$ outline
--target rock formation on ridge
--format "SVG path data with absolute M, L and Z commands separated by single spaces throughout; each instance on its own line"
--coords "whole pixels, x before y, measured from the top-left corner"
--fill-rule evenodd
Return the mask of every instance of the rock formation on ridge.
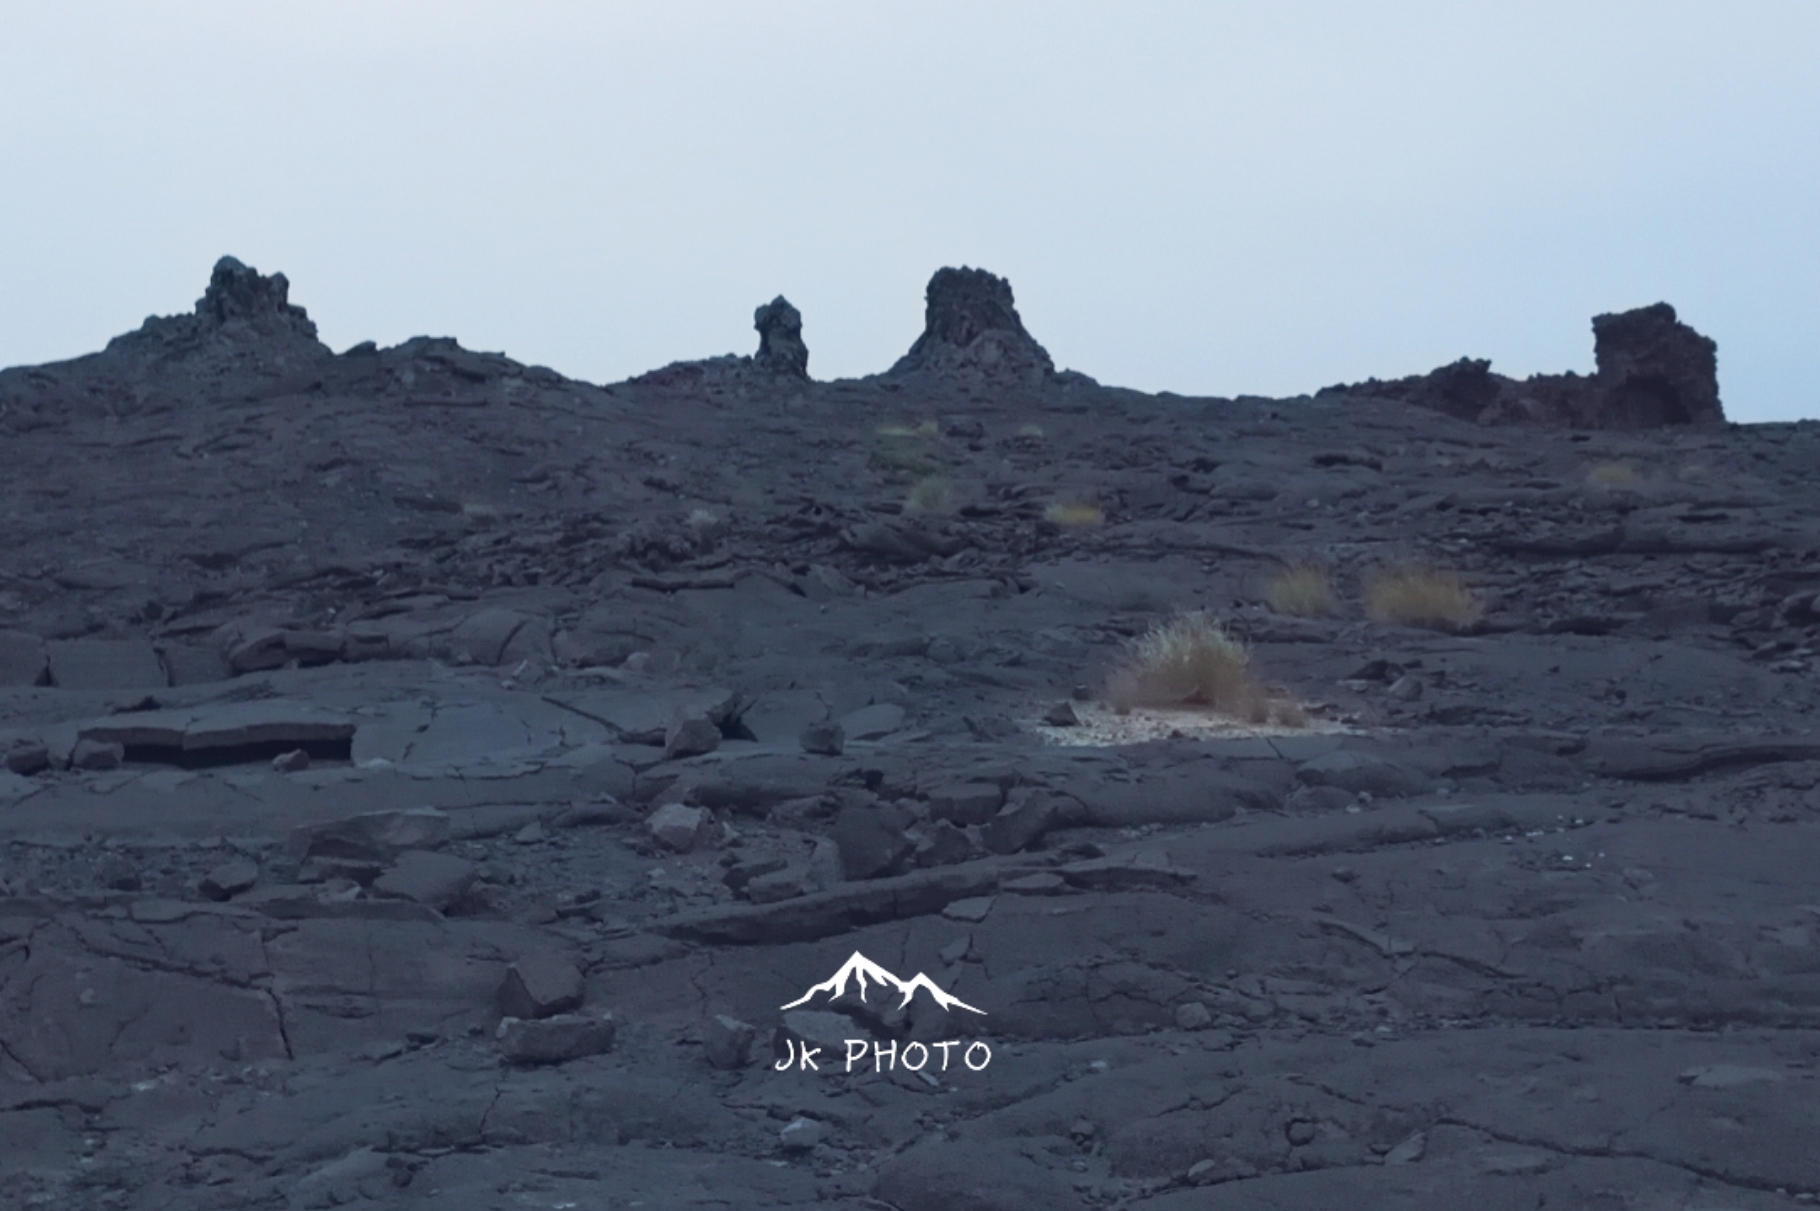
M 938 269 L 927 286 L 925 329 L 905 355 L 887 372 L 894 376 L 918 373 L 965 378 L 1006 379 L 1036 384 L 1056 374 L 1050 355 L 1025 329 L 1015 307 L 1010 282 L 982 269 L 963 267 Z
M 1454 417 L 1383 398 L 1167 398 L 1082 382 L 915 374 L 818 382 L 790 374 L 788 311 L 759 317 L 760 350 L 603 387 L 434 336 L 313 354 L 277 283 L 229 274 L 136 351 L 0 372 L 0 1186 L 13 1204 L 153 1211 L 276 1207 L 493 1206 L 515 1191 L 553 1205 L 1186 1211 L 1217 1206 L 1483 1207 L 1710 1206 L 1777 1211 L 1820 1191 L 1815 869 L 1819 865 L 1820 423 L 1593 432 L 1475 423 L 1510 384 L 1469 360 L 1426 377 Z M 1304 725 L 1113 709 L 1093 688 L 1157 622 L 1214 609 L 1272 688 L 1306 703 Z M 1678 417 L 1655 385 L 1700 371 L 1699 348 L 1652 316 L 1600 329 L 1600 376 L 1531 379 L 1523 391 L 1643 393 L 1635 423 Z M 1485 611 L 1467 632 L 1378 607 L 1379 573 L 1408 557 L 1456 571 Z M 829 998 L 784 1009 L 860 952 L 928 995 Z M 962 308 L 938 308 L 937 355 L 1019 336 L 1007 307 L 968 333 Z M 778 1072 L 778 1052 L 809 1045 L 821 1066 Z M 1284 589 L 1309 574 L 1328 600 Z
M 1395 399 L 1488 425 L 1533 425 L 1553 428 L 1637 430 L 1688 425 L 1717 425 L 1726 421 L 1716 385 L 1716 343 L 1680 321 L 1669 303 L 1593 317 L 1596 371 L 1591 377 L 1569 373 L 1516 380 L 1490 372 L 1489 360 L 1464 358 L 1423 375 L 1325 388 L 1320 394 Z
M 772 373 L 806 380 L 809 353 L 801 335 L 802 319 L 799 311 L 780 295 L 769 303 L 761 306 L 755 311 L 754 325 L 760 336 L 760 346 L 752 361 L 755 368 Z

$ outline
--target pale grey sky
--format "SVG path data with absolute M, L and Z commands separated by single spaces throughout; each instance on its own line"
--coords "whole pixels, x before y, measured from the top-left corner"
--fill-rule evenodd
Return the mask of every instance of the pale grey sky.
M 219 254 L 285 274 L 331 346 L 438 334 L 600 382 L 683 358 L 752 351 L 751 310 L 781 291 L 802 310 L 816 378 L 884 370 L 920 332 L 923 285 L 940 265 L 980 265 L 1011 279 L 1026 324 L 1060 364 L 1115 384 L 1193 394 L 1295 394 L 1341 380 L 1422 372 L 1463 355 L 1486 356 L 1505 374 L 1592 369 L 1591 315 L 1664 300 L 1719 344 L 1721 392 L 1733 420 L 1820 416 L 1820 4 L 1810 0 L 1442 0 L 1075 3 L 665 0 L 661 3 L 452 0 L 0 0 L 0 366 L 92 351 L 149 315 L 188 310 Z

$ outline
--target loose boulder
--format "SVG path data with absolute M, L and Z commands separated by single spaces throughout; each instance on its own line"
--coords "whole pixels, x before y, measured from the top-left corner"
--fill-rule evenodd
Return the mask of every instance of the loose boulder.
M 511 1063 L 523 1065 L 555 1064 L 604 1053 L 612 1047 L 616 1031 L 612 1014 L 592 1015 L 562 1014 L 539 1020 L 527 1020 L 507 1016 L 501 1021 L 495 1036 L 504 1059 Z
M 554 954 L 539 954 L 520 959 L 509 967 L 499 993 L 499 1003 L 504 1017 L 536 1020 L 547 1018 L 579 1009 L 583 1001 L 584 989 L 582 973 L 568 960 Z

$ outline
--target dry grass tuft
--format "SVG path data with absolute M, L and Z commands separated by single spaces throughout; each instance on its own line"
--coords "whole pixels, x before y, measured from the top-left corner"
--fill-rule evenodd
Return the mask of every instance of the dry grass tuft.
M 1271 577 L 1265 587 L 1265 601 L 1274 612 L 1302 617 L 1331 617 L 1338 613 L 1338 603 L 1329 577 L 1325 569 L 1312 563 L 1295 563 L 1279 569 Z
M 1622 462 L 1606 462 L 1594 466 L 1587 471 L 1586 481 L 1589 485 L 1606 488 L 1629 488 L 1637 486 L 1641 481 L 1641 477 L 1634 467 Z
M 1463 628 L 1476 623 L 1483 615 L 1482 607 L 1459 575 L 1449 570 L 1418 566 L 1381 569 L 1367 577 L 1364 588 L 1366 614 L 1375 621 L 1444 629 Z
M 1109 698 L 1116 707 L 1198 705 L 1242 718 L 1248 717 L 1262 694 L 1249 669 L 1249 656 L 1242 644 L 1228 635 L 1219 621 L 1203 611 L 1194 611 L 1154 626 L 1132 643 L 1127 662 L 1114 673 L 1109 684 Z
M 870 457 L 873 466 L 895 477 L 911 480 L 927 478 L 938 474 L 941 468 L 930 447 L 940 437 L 939 426 L 933 421 L 925 421 L 913 426 L 903 424 L 878 426 L 876 438 Z
M 1126 663 L 1110 677 L 1107 696 L 1115 709 L 1125 713 L 1137 707 L 1198 707 L 1254 724 L 1276 723 L 1288 727 L 1307 727 L 1308 715 L 1298 702 L 1272 697 L 1250 672 L 1248 654 L 1243 644 L 1229 635 L 1218 620 L 1203 611 L 1193 611 L 1152 627 L 1132 644 Z
M 913 426 L 905 424 L 890 424 L 880 425 L 876 431 L 878 437 L 885 440 L 904 439 L 930 439 L 939 435 L 939 427 L 934 420 L 925 420 Z
M 1050 504 L 1045 510 L 1044 516 L 1047 521 L 1063 527 L 1093 527 L 1104 523 L 1104 513 L 1098 504 L 1086 501 L 1059 501 Z
M 930 475 L 919 479 L 912 485 L 904 502 L 908 511 L 921 513 L 942 514 L 951 512 L 954 507 L 953 491 L 948 480 L 941 475 Z

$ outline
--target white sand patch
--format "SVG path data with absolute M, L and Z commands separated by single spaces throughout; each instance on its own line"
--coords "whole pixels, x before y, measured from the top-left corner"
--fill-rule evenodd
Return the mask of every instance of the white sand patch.
M 1073 726 L 1054 726 L 1036 718 L 1020 720 L 1021 726 L 1052 744 L 1075 747 L 1120 746 L 1174 738 L 1222 739 L 1326 734 L 1358 734 L 1360 729 L 1345 722 L 1311 717 L 1304 726 L 1293 727 L 1277 723 L 1255 724 L 1195 708 L 1133 708 L 1124 715 L 1101 703 L 1073 703 L 1080 724 Z

